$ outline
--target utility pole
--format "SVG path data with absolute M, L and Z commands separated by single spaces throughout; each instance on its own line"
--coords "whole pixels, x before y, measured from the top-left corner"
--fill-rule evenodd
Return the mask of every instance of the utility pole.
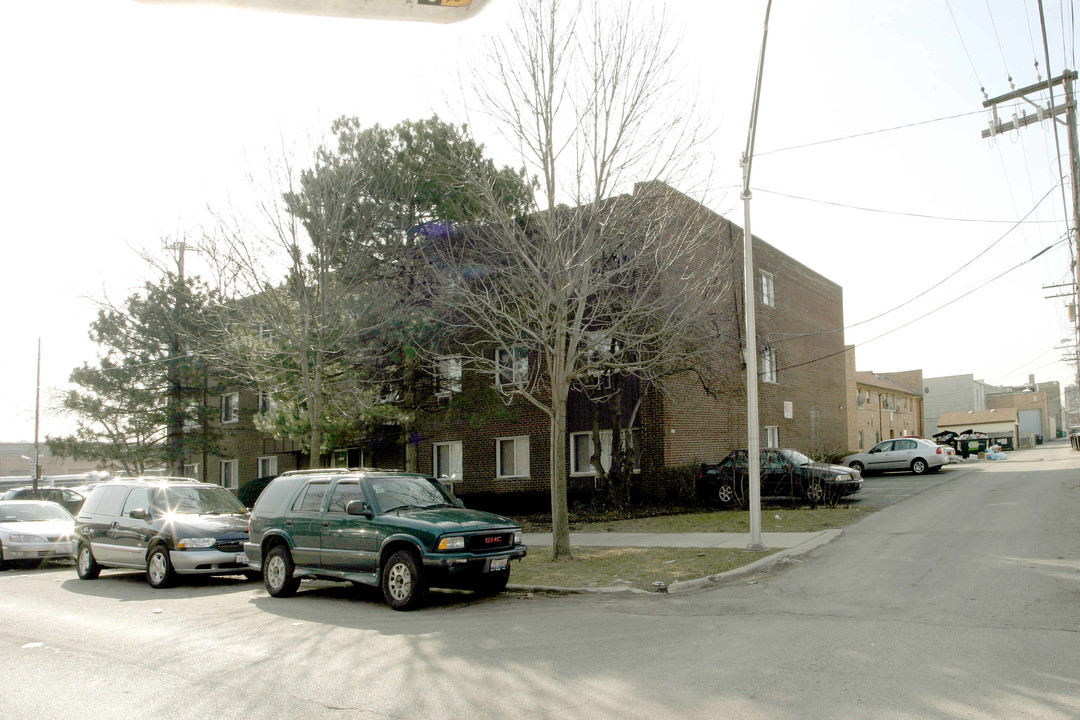
M 1080 145 L 1077 128 L 1077 102 L 1073 84 L 1077 77 L 1077 71 L 1064 70 L 1059 76 L 984 101 L 983 106 L 992 110 L 993 118 L 988 129 L 982 131 L 982 138 L 988 138 L 1046 120 L 1060 123 L 1059 115 L 1064 114 L 1067 134 L 1072 195 L 1072 222 L 1070 230 L 1074 244 L 1074 257 L 1080 259 Z M 1073 321 L 1075 338 L 1080 342 L 1080 286 L 1077 282 L 1077 268 L 1075 260 L 1072 269 L 1073 278 L 1069 318 Z M 1010 120 L 1001 120 L 998 115 L 998 105 L 1017 99 L 1022 100 L 1034 108 L 1034 113 L 1013 113 Z M 1065 105 L 1056 105 L 1054 101 L 1053 88 L 1063 84 L 1065 92 Z M 1049 104 L 1045 106 L 1027 96 L 1045 91 L 1049 93 Z M 1076 380 L 1080 389 L 1080 363 L 1076 364 Z
M 34 497 L 36 498 L 40 480 L 40 454 L 39 437 L 40 415 L 40 393 L 41 361 L 41 339 L 38 338 L 37 357 L 36 388 L 34 434 L 34 442 L 32 464 Z
M 753 240 L 750 221 L 750 181 L 768 28 L 768 23 L 772 0 L 768 0 L 766 9 L 763 36 L 756 78 L 746 149 L 741 159 L 743 179 L 742 198 L 744 205 L 744 292 L 746 335 L 747 434 L 748 481 L 750 506 L 749 511 L 750 540 L 746 550 L 755 551 L 765 551 L 761 538 L 760 468 L 760 441 L 756 328 L 756 285 L 753 264 Z

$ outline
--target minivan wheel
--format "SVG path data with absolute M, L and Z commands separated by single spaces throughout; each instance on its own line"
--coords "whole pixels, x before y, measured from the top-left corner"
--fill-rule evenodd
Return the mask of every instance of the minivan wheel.
M 928 470 L 928 466 L 925 460 L 921 458 L 917 458 L 911 462 L 911 470 L 914 474 L 919 475 L 923 474 Z
M 384 597 L 388 605 L 395 610 L 410 610 L 417 606 L 425 592 L 420 567 L 415 554 L 407 550 L 395 552 L 388 560 L 383 570 L 381 583 Z
M 288 549 L 282 545 L 277 545 L 268 552 L 263 565 L 263 581 L 268 594 L 274 597 L 286 597 L 294 595 L 299 585 L 299 580 L 293 576 L 295 566 Z
M 94 558 L 90 546 L 85 543 L 80 543 L 77 550 L 77 561 L 76 566 L 77 574 L 80 579 L 88 580 L 97 578 L 101 572 L 101 567 Z
M 152 549 L 148 557 L 146 573 L 148 584 L 155 589 L 165 588 L 173 583 L 175 576 L 167 548 L 161 544 Z

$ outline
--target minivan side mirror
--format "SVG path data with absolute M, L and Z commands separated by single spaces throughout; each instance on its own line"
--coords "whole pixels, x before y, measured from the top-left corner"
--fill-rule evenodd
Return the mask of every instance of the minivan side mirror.
M 360 500 L 355 500 L 349 502 L 346 506 L 346 512 L 348 515 L 361 516 L 372 518 L 374 513 L 366 501 Z
M 147 518 L 148 514 L 146 510 L 142 508 L 137 508 L 130 511 L 129 516 L 134 519 L 140 520 L 144 520 Z

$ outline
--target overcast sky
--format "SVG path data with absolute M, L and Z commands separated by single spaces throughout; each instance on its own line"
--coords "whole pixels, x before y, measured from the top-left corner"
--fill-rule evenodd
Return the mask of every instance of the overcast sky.
M 210 207 L 243 206 L 253 196 L 245 176 L 282 150 L 325 135 L 333 118 L 351 114 L 367 125 L 430 117 L 464 121 L 459 80 L 475 67 L 484 37 L 504 31 L 517 0 L 493 0 L 474 20 L 448 25 L 322 18 L 137 3 L 133 0 L 0 2 L 0 63 L 5 67 L 0 125 L 0 226 L 3 232 L 3 349 L 0 353 L 0 441 L 32 440 L 36 342 L 42 338 L 42 436 L 70 431 L 70 421 L 48 409 L 73 367 L 96 357 L 86 333 L 99 297 L 123 298 L 148 277 L 133 248 L 159 249 L 163 238 L 200 234 Z M 1069 187 L 1061 188 L 1053 128 L 1048 121 L 986 141 L 979 134 L 989 124 L 980 87 L 992 98 L 1047 76 L 1036 0 L 822 0 L 813 3 L 776 0 L 770 24 L 753 180 L 753 233 L 844 287 L 846 340 L 857 345 L 857 369 L 881 372 L 921 369 L 926 377 L 967 373 L 997 384 L 1075 379 L 1056 347 L 1073 334 L 1062 299 L 1043 287 L 1071 281 L 1066 219 L 1072 211 Z M 688 83 L 716 133 L 701 167 L 712 167 L 710 207 L 742 226 L 738 187 L 766 1 L 670 0 Z M 1051 74 L 1076 68 L 1074 13 L 1069 0 L 1044 0 Z M 478 134 L 502 163 L 514 160 L 479 123 Z M 992 280 L 1050 246 L 1042 256 Z M 1067 161 L 1067 139 L 1062 127 L 1059 146 Z M 929 290 L 885 317 L 869 320 Z

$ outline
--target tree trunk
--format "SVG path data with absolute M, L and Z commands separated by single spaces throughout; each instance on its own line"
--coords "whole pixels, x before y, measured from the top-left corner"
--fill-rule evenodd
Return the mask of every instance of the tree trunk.
M 572 555 L 571 551 L 567 495 L 566 451 L 567 401 L 570 384 L 564 381 L 557 385 L 553 384 L 551 403 L 552 410 L 551 421 L 551 446 L 550 469 L 551 475 L 552 549 L 553 559 L 568 558 Z

